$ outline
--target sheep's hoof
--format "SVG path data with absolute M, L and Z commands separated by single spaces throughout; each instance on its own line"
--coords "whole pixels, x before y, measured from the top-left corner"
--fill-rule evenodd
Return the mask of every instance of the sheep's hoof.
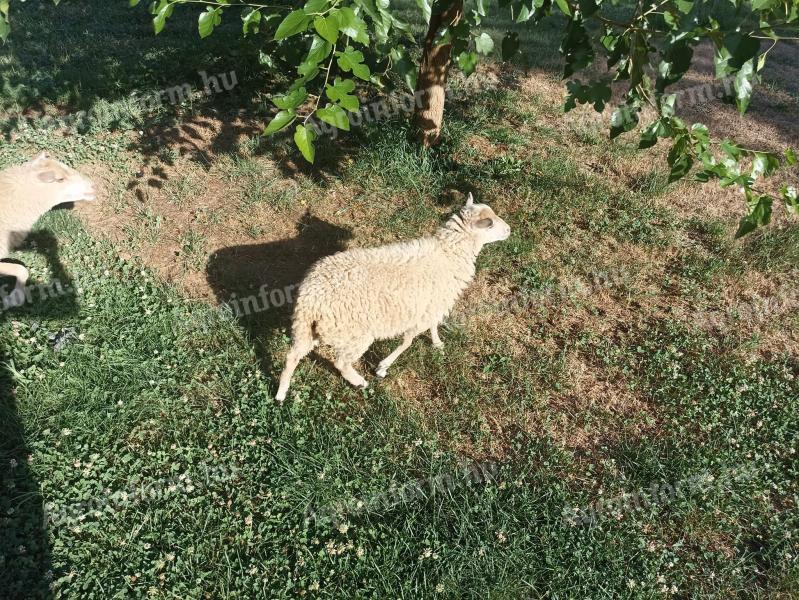
M 431 345 L 437 350 L 443 350 L 444 346 L 444 343 L 442 342 L 435 343 L 435 342 Z
M 275 399 L 277 402 L 281 402 L 285 401 L 286 394 L 284 393 L 282 394 L 276 394 Z
M 385 367 L 378 367 L 376 371 L 376 376 L 380 378 L 382 378 L 386 377 L 387 373 L 387 368 Z

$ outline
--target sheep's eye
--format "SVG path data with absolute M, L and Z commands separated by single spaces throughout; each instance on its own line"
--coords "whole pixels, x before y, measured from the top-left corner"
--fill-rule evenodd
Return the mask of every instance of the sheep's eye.
M 488 218 L 484 218 L 477 221 L 475 224 L 476 227 L 481 229 L 485 229 L 493 227 L 494 224 L 492 219 Z

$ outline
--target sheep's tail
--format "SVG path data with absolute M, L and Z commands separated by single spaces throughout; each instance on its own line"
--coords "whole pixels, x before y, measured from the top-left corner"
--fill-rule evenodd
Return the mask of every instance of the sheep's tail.
M 296 315 L 292 325 L 292 335 L 294 345 L 303 347 L 307 346 L 314 347 L 319 344 L 316 333 L 316 320 L 312 318 L 307 318 L 307 315 L 301 314 Z

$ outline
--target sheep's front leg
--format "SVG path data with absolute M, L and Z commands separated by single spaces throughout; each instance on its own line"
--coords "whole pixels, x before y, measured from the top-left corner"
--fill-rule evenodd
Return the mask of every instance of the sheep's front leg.
M 376 375 L 382 378 L 386 376 L 387 370 L 395 361 L 411 344 L 416 335 L 420 332 L 416 331 L 407 331 L 403 336 L 402 342 L 400 344 L 395 350 L 380 362 L 376 371 Z
M 438 334 L 437 323 L 434 323 L 430 329 L 430 333 L 433 347 L 438 349 L 442 349 L 444 345 Z
M 15 289 L 9 294 L 4 296 L 2 300 L 4 307 L 8 308 L 22 305 L 25 300 L 25 296 L 24 289 L 29 277 L 29 272 L 24 266 L 14 263 L 0 262 L 0 276 L 13 276 L 16 280 Z

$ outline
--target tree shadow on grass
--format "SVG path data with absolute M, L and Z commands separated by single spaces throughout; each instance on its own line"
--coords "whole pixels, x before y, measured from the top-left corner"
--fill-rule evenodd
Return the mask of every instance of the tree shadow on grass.
M 17 385 L 14 379 L 16 361 L 7 337 L 3 336 L 0 340 L 0 445 L 0 595 L 4 598 L 52 598 L 50 583 L 58 574 L 53 575 L 47 516 L 39 484 L 31 470 L 29 461 L 32 451 L 26 440 L 26 430 L 16 398 Z M 28 235 L 28 244 L 45 256 L 54 278 L 48 282 L 28 281 L 29 300 L 24 305 L 0 313 L 0 327 L 19 318 L 38 328 L 43 321 L 70 317 L 77 313 L 78 305 L 75 295 L 76 284 L 68 275 L 59 259 L 58 242 L 49 231 L 38 231 Z
M 209 259 L 206 269 L 207 279 L 218 301 L 230 306 L 249 335 L 265 373 L 270 373 L 277 362 L 269 350 L 267 341 L 280 329 L 290 327 L 292 311 L 299 284 L 307 271 L 320 258 L 344 250 L 346 241 L 352 238 L 351 230 L 331 224 L 308 213 L 298 223 L 296 237 L 262 244 L 232 246 L 216 251 Z

